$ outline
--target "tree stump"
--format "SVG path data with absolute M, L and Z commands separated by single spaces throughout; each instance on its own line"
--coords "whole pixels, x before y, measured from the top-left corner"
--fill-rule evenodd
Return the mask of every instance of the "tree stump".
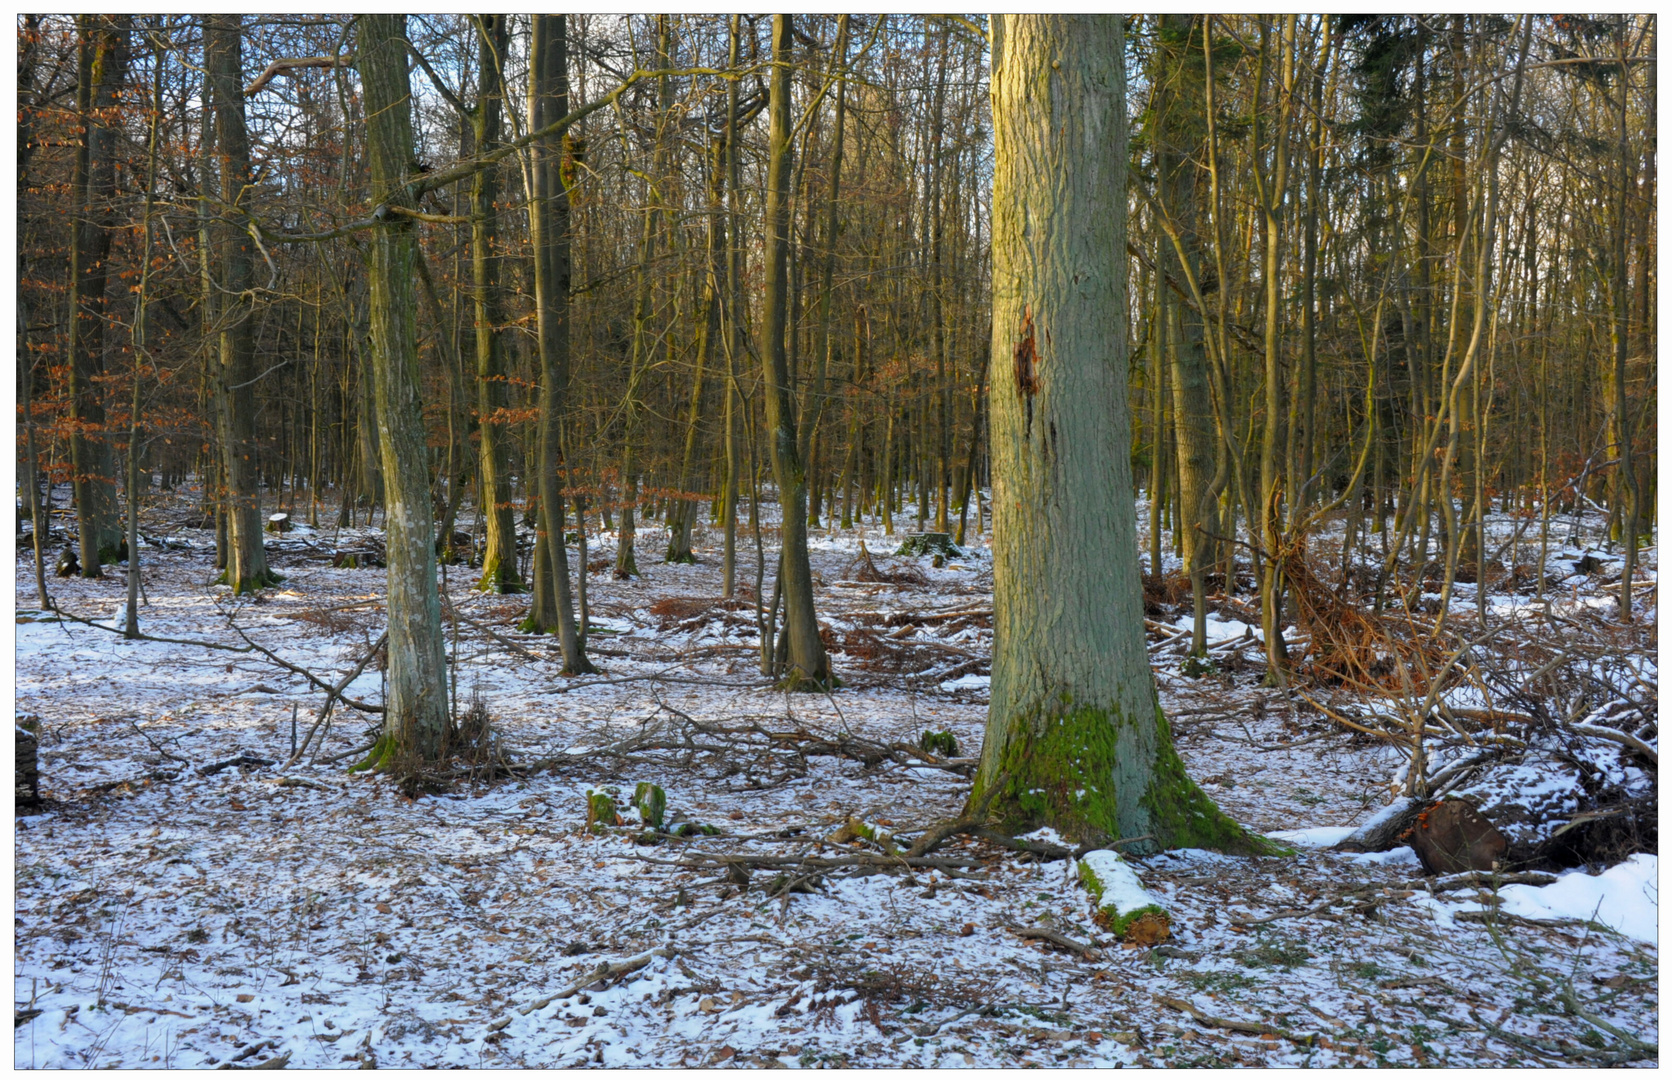
M 1453 799 L 1440 802 L 1419 814 L 1411 830 L 1412 846 L 1426 869 L 1433 874 L 1450 874 L 1473 870 L 1492 871 L 1508 850 L 1508 840 L 1478 811 L 1466 801 Z
M 895 554 L 899 556 L 916 556 L 933 555 L 943 558 L 954 558 L 963 557 L 964 552 L 954 544 L 950 535 L 946 533 L 927 532 L 908 535 Z
M 274 533 L 284 533 L 292 529 L 288 513 L 276 513 L 269 516 L 266 527 L 267 531 Z

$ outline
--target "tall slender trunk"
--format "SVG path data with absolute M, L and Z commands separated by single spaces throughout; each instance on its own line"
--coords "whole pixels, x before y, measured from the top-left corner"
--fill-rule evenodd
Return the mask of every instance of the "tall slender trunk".
M 69 270 L 69 406 L 72 425 L 69 440 L 83 576 L 100 578 L 102 562 L 114 562 L 121 535 L 116 521 L 114 458 L 105 426 L 105 407 L 99 382 L 104 370 L 104 332 L 108 259 L 115 222 L 111 203 L 115 186 L 116 122 L 113 113 L 128 65 L 131 16 L 78 15 L 77 20 L 78 61 L 77 112 L 82 131 L 75 153 L 71 190 L 75 211 Z
M 763 300 L 762 348 L 767 428 L 771 436 L 772 455 L 782 514 L 780 575 L 784 596 L 784 626 L 788 639 L 788 669 L 785 684 L 791 688 L 828 689 L 834 681 L 819 633 L 814 608 L 812 577 L 807 544 L 807 480 L 797 437 L 794 395 L 785 343 L 787 324 L 791 118 L 792 16 L 779 13 L 773 20 L 773 63 L 770 80 L 770 133 L 765 221 L 767 270 Z
M 157 47 L 154 59 L 145 187 L 140 281 L 137 289 L 132 327 L 133 381 L 128 441 L 127 530 L 128 566 L 124 636 L 131 640 L 140 637 L 138 607 L 142 588 L 138 525 L 140 484 L 139 477 L 142 364 L 147 352 L 146 318 L 151 273 L 152 223 L 156 200 L 156 185 L 162 113 L 163 51 Z M 153 46 L 159 45 L 159 38 L 153 37 Z
M 950 387 L 947 372 L 948 362 L 943 291 L 943 229 L 944 223 L 942 150 L 944 138 L 944 111 L 950 24 L 943 21 L 935 92 L 931 120 L 931 145 L 930 156 L 931 186 L 928 224 L 931 231 L 930 256 L 930 314 L 935 365 L 937 407 L 935 455 L 935 479 L 938 498 L 934 529 L 942 534 L 948 532 L 948 503 L 950 495 L 950 454 L 951 438 L 949 418 Z
M 724 412 L 726 479 L 723 512 L 722 594 L 728 600 L 735 595 L 736 564 L 737 504 L 739 494 L 741 458 L 739 451 L 736 410 L 739 393 L 737 381 L 737 359 L 743 348 L 742 323 L 742 258 L 738 139 L 739 111 L 738 81 L 728 80 L 726 134 L 727 212 L 730 222 L 726 252 L 726 308 L 724 324 L 727 370 Z M 740 58 L 741 15 L 732 15 L 728 29 L 728 67 L 737 69 Z
M 416 223 L 411 217 L 383 210 L 371 231 L 369 273 L 371 355 L 384 484 L 387 564 L 388 657 L 383 734 L 364 765 L 408 767 L 409 760 L 436 761 L 445 753 L 449 729 L 447 666 L 436 577 L 433 512 L 427 465 L 426 433 L 421 411 L 416 319 Z M 366 107 L 366 139 L 373 205 L 415 207 L 407 184 L 414 156 L 411 90 L 407 70 L 404 15 L 363 14 L 355 63 L 361 73 Z
M 1260 506 L 1250 508 L 1251 532 L 1260 537 L 1265 569 L 1262 584 L 1261 617 L 1270 685 L 1283 686 L 1286 680 L 1287 654 L 1281 633 L 1283 592 L 1282 549 L 1287 539 L 1284 521 L 1281 463 L 1279 459 L 1286 385 L 1282 368 L 1281 311 L 1281 249 L 1283 214 L 1289 167 L 1289 122 L 1292 115 L 1297 16 L 1284 16 L 1280 48 L 1276 130 L 1271 143 L 1270 169 L 1255 168 L 1254 175 L 1259 197 L 1264 244 L 1262 273 L 1265 296 L 1265 368 L 1264 399 L 1265 412 L 1260 465 Z M 1259 82 L 1263 82 L 1268 52 L 1266 25 L 1262 22 Z M 1256 146 L 1259 142 L 1260 121 L 1255 119 Z M 1254 112 L 1258 119 L 1262 108 L 1257 98 Z
M 1218 552 L 1215 537 L 1219 532 L 1218 499 L 1228 477 L 1228 460 L 1216 438 L 1208 363 L 1204 353 L 1204 314 L 1183 303 L 1175 289 L 1201 280 L 1200 242 L 1197 230 L 1197 159 L 1204 131 L 1200 111 L 1205 107 L 1200 77 L 1191 56 L 1192 36 L 1206 33 L 1206 21 L 1198 16 L 1162 15 L 1162 39 L 1166 47 L 1165 90 L 1159 97 L 1157 110 L 1159 189 L 1172 232 L 1163 244 L 1157 271 L 1164 315 L 1156 330 L 1165 334 L 1170 369 L 1181 517 L 1180 531 L 1185 567 L 1192 586 L 1193 620 L 1191 655 L 1206 656 L 1206 575 Z
M 499 417 L 507 402 L 500 328 L 504 321 L 496 203 L 499 192 L 498 171 L 490 168 L 477 171 L 471 182 L 471 249 L 481 478 L 477 497 L 487 526 L 479 590 L 498 593 L 520 593 L 526 588 L 520 577 L 506 433 Z M 500 145 L 506 88 L 504 73 L 509 42 L 508 15 L 482 15 L 478 24 L 478 74 L 481 90 L 473 115 L 475 151 L 481 155 Z
M 564 534 L 565 500 L 562 491 L 563 460 L 560 428 L 569 378 L 571 261 L 569 197 L 556 141 L 547 137 L 531 146 L 529 208 L 531 240 L 535 251 L 535 291 L 541 378 L 538 486 L 541 530 L 544 537 L 556 622 L 564 659 L 562 674 L 579 675 L 596 671 L 585 656 L 576 625 Z M 561 15 L 534 15 L 529 59 L 530 73 L 529 115 L 531 128 L 540 130 L 568 113 L 566 17 Z M 549 623 L 537 629 L 554 629 Z
M 20 288 L 16 310 L 19 405 L 24 432 L 33 560 L 38 602 L 43 610 L 51 607 L 46 581 L 45 562 L 49 511 L 43 504 L 40 491 L 41 476 L 36 442 L 33 403 L 35 372 L 34 356 L 28 338 L 28 310 Z M 24 15 L 20 32 L 19 89 L 17 137 L 18 186 L 21 192 L 29 189 L 31 176 L 29 168 L 34 148 L 34 125 L 39 102 L 35 83 L 40 47 L 40 15 Z M 25 245 L 20 242 L 15 249 L 17 280 L 23 281 Z
M 221 300 L 217 310 L 218 364 L 214 367 L 219 441 L 222 450 L 227 512 L 229 557 L 223 578 L 236 595 L 276 583 L 279 579 L 266 565 L 260 497 L 260 475 L 255 463 L 255 405 L 257 394 L 253 356 L 253 241 L 247 229 L 227 209 L 214 224 Z M 216 160 L 222 205 L 247 211 L 253 186 L 250 149 L 245 120 L 241 50 L 242 16 L 207 16 L 204 27 L 205 66 L 211 106 L 215 112 Z
M 1618 204 L 1615 233 L 1613 237 L 1611 298 L 1614 400 L 1612 404 L 1619 481 L 1624 493 L 1624 519 L 1621 534 L 1624 546 L 1624 562 L 1617 607 L 1622 621 L 1631 622 L 1633 581 L 1636 569 L 1640 508 L 1640 490 L 1633 457 L 1633 434 L 1627 390 L 1630 310 L 1628 248 L 1631 214 L 1632 150 L 1629 138 L 1629 71 L 1625 28 L 1626 16 L 1615 16 L 1615 39 L 1621 76 L 1617 89 L 1619 93 L 1617 166 L 1618 170 Z
M 615 578 L 622 579 L 638 576 L 635 551 L 639 475 L 636 454 L 639 425 L 638 386 L 648 362 L 652 263 L 655 256 L 661 213 L 662 196 L 660 186 L 666 181 L 673 93 L 668 77 L 658 76 L 658 104 L 655 143 L 646 194 L 633 314 L 633 337 L 624 410 L 626 414 L 622 469 L 623 490 Z M 668 15 L 657 15 L 656 62 L 658 70 L 667 70 L 671 48 L 671 33 Z
M 715 140 L 710 147 L 708 206 L 702 296 L 699 305 L 695 369 L 690 394 L 683 453 L 677 485 L 679 496 L 671 510 L 668 521 L 671 536 L 664 560 L 670 563 L 693 563 L 697 561 L 691 549 L 691 532 L 698 510 L 697 502 L 687 494 L 698 441 L 706 371 L 711 361 L 714 343 L 720 332 L 720 297 L 725 284 L 724 250 L 726 233 L 722 212 L 727 149 L 722 140 Z

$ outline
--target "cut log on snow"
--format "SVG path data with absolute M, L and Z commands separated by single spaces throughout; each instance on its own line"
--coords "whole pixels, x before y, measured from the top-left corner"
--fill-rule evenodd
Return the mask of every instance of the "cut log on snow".
M 32 807 L 39 804 L 39 795 L 37 762 L 39 721 L 32 718 L 19 718 L 16 722 L 16 758 L 15 771 L 16 805 Z
M 1425 805 L 1422 801 L 1402 796 L 1375 813 L 1349 835 L 1334 846 L 1334 850 L 1346 852 L 1380 852 L 1389 850 L 1406 842 L 1400 838 L 1411 826 Z
M 1121 939 L 1141 945 L 1154 945 L 1170 937 L 1170 915 L 1147 891 L 1128 863 L 1115 851 L 1100 850 L 1087 853 L 1079 863 L 1080 880 L 1091 895 L 1096 909 L 1095 920 Z

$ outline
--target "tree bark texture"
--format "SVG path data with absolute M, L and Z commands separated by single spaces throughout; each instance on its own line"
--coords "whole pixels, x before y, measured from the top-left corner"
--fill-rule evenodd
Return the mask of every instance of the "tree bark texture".
M 1130 477 L 1125 276 L 1127 131 L 1121 19 L 1117 16 L 1001 16 L 994 19 L 993 371 L 990 413 L 994 498 L 995 634 L 989 719 L 971 808 L 999 785 L 991 810 L 1011 831 L 1048 825 L 1088 840 L 1143 839 L 1122 849 L 1138 853 L 1176 845 L 1248 850 L 1263 846 L 1233 823 L 1185 776 L 1160 708 L 1145 649 L 1135 516 Z
M 766 217 L 766 278 L 763 302 L 762 347 L 766 418 L 782 515 L 780 576 L 784 599 L 784 631 L 788 638 L 788 665 L 784 680 L 789 687 L 826 688 L 832 683 L 828 659 L 818 634 L 807 540 L 807 478 L 797 438 L 794 389 L 791 385 L 785 335 L 787 327 L 791 117 L 792 16 L 774 16 Z
M 215 163 L 223 212 L 212 224 L 218 264 L 217 353 L 214 366 L 217 430 L 224 470 L 225 505 L 228 529 L 228 559 L 223 578 L 236 595 L 277 583 L 266 562 L 254 439 L 256 388 L 251 383 L 257 374 L 253 369 L 253 241 L 232 207 L 247 207 L 252 189 L 250 145 L 245 120 L 241 50 L 242 16 L 213 14 L 204 21 L 206 70 L 216 138 Z
M 69 384 L 71 431 L 69 440 L 83 577 L 99 578 L 101 562 L 114 562 L 121 535 L 116 518 L 115 469 L 111 445 L 105 429 L 105 409 L 98 381 L 104 370 L 104 328 L 108 264 L 113 224 L 115 129 L 111 118 L 129 59 L 129 16 L 77 16 L 78 54 L 77 110 L 84 133 L 76 150 L 72 186 L 76 217 L 70 255 Z
M 578 675 L 595 670 L 584 655 L 576 623 L 564 535 L 563 467 L 560 425 L 569 375 L 569 300 L 571 268 L 568 191 L 560 171 L 561 154 L 552 137 L 537 141 L 531 149 L 530 227 L 535 254 L 536 306 L 541 372 L 539 502 L 557 623 L 538 628 L 558 631 L 564 658 L 563 674 Z M 535 15 L 530 56 L 530 124 L 538 130 L 568 113 L 566 20 L 563 16 Z
M 387 765 L 410 755 L 427 762 L 439 759 L 445 751 L 449 724 L 445 653 L 436 576 L 433 514 L 427 465 L 428 453 L 421 409 L 416 320 L 416 232 L 413 218 L 382 211 L 380 224 L 370 231 L 370 332 L 377 424 L 384 482 L 388 625 L 388 662 L 384 733 L 369 763 Z M 362 77 L 367 111 L 366 136 L 373 202 L 380 206 L 415 206 L 406 181 L 415 157 L 403 15 L 362 15 L 356 62 Z
M 480 498 L 485 504 L 486 539 L 479 590 L 500 593 L 517 593 L 525 590 L 518 571 L 517 546 L 505 431 L 497 418 L 508 400 L 499 329 L 504 319 L 495 205 L 498 194 L 497 169 L 481 169 L 473 176 L 471 197 L 473 282 L 481 470 Z M 483 15 L 478 25 L 481 91 L 473 117 L 476 153 L 485 153 L 499 146 L 505 86 L 503 74 L 509 40 L 507 15 Z

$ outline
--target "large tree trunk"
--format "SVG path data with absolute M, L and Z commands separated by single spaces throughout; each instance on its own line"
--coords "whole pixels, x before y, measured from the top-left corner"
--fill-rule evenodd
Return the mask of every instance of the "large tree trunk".
M 70 258 L 69 405 L 72 424 L 69 439 L 83 576 L 101 577 L 100 563 L 115 561 L 121 537 L 117 520 L 113 453 L 105 426 L 105 408 L 99 382 L 104 370 L 104 330 L 108 260 L 114 219 L 111 203 L 114 192 L 115 127 L 111 118 L 128 63 L 130 16 L 77 16 L 78 59 L 77 112 L 84 132 L 76 150 L 72 181 L 75 218 Z
M 214 367 L 217 428 L 223 463 L 228 531 L 228 559 L 223 578 L 236 595 L 274 584 L 279 579 L 268 567 L 264 550 L 258 474 L 255 468 L 253 358 L 252 241 L 247 229 L 226 210 L 214 225 L 219 259 L 218 362 Z M 206 72 L 217 142 L 216 163 L 223 207 L 246 206 L 252 186 L 250 149 L 245 120 L 241 51 L 241 15 L 206 16 L 204 25 Z
M 405 41 L 405 15 L 362 15 L 356 62 L 362 77 L 367 112 L 366 137 L 373 200 L 380 222 L 370 232 L 370 322 L 375 400 L 384 485 L 388 624 L 388 662 L 383 735 L 365 764 L 405 768 L 409 760 L 435 761 L 445 753 L 449 728 L 446 663 L 436 576 L 433 511 L 428 478 L 426 434 L 421 411 L 416 322 L 416 232 L 414 219 L 388 210 L 390 206 L 414 207 L 406 182 L 415 155 Z
M 1135 516 L 1130 477 L 1125 270 L 1127 138 L 1121 20 L 1118 16 L 1001 16 L 994 20 L 993 371 L 990 413 L 994 513 L 995 635 L 989 720 L 970 806 L 992 795 L 992 812 L 1011 831 L 1047 825 L 1086 840 L 1133 839 L 1127 853 L 1190 845 L 1244 851 L 1266 847 L 1224 816 L 1185 775 L 1159 704 L 1145 649 Z
M 561 156 L 551 138 L 533 144 L 530 165 L 530 226 L 535 255 L 536 314 L 541 364 L 540 466 L 538 479 L 540 509 L 559 636 L 564 658 L 563 674 L 576 675 L 594 672 L 584 653 L 577 628 L 564 537 L 564 500 L 561 483 L 563 466 L 560 425 L 569 375 L 569 299 L 571 266 L 568 192 L 559 168 Z M 530 56 L 530 123 L 537 130 L 559 119 L 569 111 L 565 16 L 535 15 Z
M 496 168 L 479 169 L 473 177 L 471 197 L 473 281 L 481 471 L 479 494 L 486 526 L 486 541 L 479 590 L 500 593 L 520 593 L 524 588 L 518 569 L 517 545 L 505 432 L 498 418 L 507 400 L 499 330 L 504 316 L 500 284 L 500 257 L 496 251 L 498 179 Z M 479 77 L 482 88 L 474 115 L 475 152 L 481 155 L 500 144 L 505 86 L 503 72 L 509 40 L 507 15 L 483 15 L 479 29 Z
M 792 16 L 774 15 L 765 247 L 766 264 L 762 353 L 767 424 L 782 515 L 780 579 L 784 598 L 784 630 L 788 639 L 788 666 L 784 681 L 789 688 L 828 689 L 833 680 L 816 621 L 807 539 L 807 479 L 797 436 L 794 396 L 784 336 L 787 325 L 791 116 L 791 78 Z

